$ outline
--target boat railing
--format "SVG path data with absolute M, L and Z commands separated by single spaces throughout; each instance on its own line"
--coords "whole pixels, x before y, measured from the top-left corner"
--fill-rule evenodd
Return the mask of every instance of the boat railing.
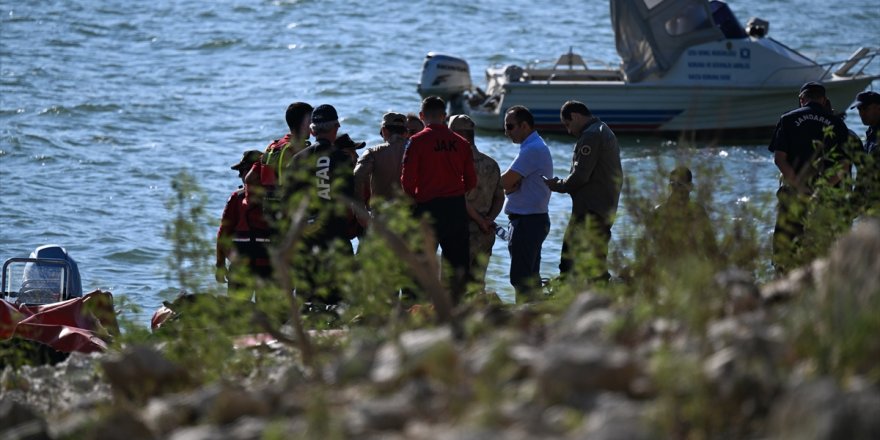
M 787 74 L 801 70 L 807 71 L 819 68 L 823 69 L 822 75 L 818 78 L 810 78 L 810 80 L 817 81 L 824 81 L 834 77 L 847 77 L 852 78 L 867 75 L 875 77 L 880 77 L 880 75 L 876 75 L 866 74 L 865 71 L 872 62 L 880 56 L 880 49 L 861 47 L 845 60 L 840 60 L 803 66 L 782 67 L 777 69 L 764 80 L 762 85 L 766 85 L 783 73 Z M 852 71 L 857 68 L 853 74 Z

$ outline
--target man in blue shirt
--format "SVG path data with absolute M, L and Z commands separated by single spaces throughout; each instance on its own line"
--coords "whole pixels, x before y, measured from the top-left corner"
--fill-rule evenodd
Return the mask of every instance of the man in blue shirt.
M 553 174 L 552 159 L 547 145 L 534 129 L 534 118 L 528 109 L 522 106 L 514 106 L 507 111 L 504 118 L 506 136 L 514 143 L 520 144 L 519 152 L 511 165 L 502 175 L 502 185 L 507 199 L 504 209 L 510 220 L 511 226 L 508 248 L 511 258 L 510 281 L 516 291 L 517 304 L 535 298 L 535 292 L 541 288 L 540 273 L 540 265 L 542 244 L 549 232 L 550 225 L 548 208 L 551 192 L 542 179 Z

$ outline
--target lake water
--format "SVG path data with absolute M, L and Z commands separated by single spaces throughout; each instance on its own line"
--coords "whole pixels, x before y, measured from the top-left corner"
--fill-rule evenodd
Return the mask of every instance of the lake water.
M 607 2 L 564 0 L 543 4 L 522 0 L 472 2 L 458 1 L 194 1 L 62 0 L 49 2 L 0 0 L 0 259 L 26 255 L 40 244 L 55 243 L 65 246 L 79 263 L 85 291 L 102 288 L 145 308 L 143 318 L 178 289 L 166 275 L 170 245 L 162 236 L 170 215 L 163 204 L 171 196 L 170 177 L 183 168 L 195 176 L 208 197 L 208 211 L 218 219 L 226 198 L 239 182 L 230 167 L 245 149 L 260 149 L 287 131 L 283 116 L 287 104 L 298 100 L 335 105 L 341 117 L 342 130 L 373 145 L 380 142 L 376 129 L 384 111 L 417 112 L 420 99 L 415 90 L 424 55 L 433 50 L 467 58 L 476 84 L 482 86 L 482 72 L 489 65 L 554 59 L 571 47 L 586 58 L 617 62 Z M 820 62 L 843 59 L 860 46 L 878 46 L 880 11 L 874 0 L 835 1 L 730 1 L 742 24 L 752 15 L 770 21 L 770 35 Z M 776 186 L 776 171 L 765 145 L 726 140 L 707 143 L 685 157 L 663 139 L 622 138 L 624 172 L 647 186 L 656 164 L 684 160 L 692 164 L 712 164 L 723 171 L 709 176 L 696 175 L 697 184 L 711 178 L 723 203 L 757 203 L 764 211 Z M 544 248 L 542 275 L 554 276 L 570 203 L 566 195 L 554 195 L 551 204 L 552 229 Z M 477 146 L 506 168 L 518 149 L 500 134 L 478 133 Z M 496 244 L 490 267 L 488 285 L 510 300 L 512 291 L 507 282 L 508 255 L 502 242 Z M 558 176 L 567 172 L 571 138 L 549 136 Z M 615 227 L 615 242 L 627 232 L 626 213 Z M 848 113 L 849 127 L 864 134 L 857 113 Z M 769 235 L 770 225 L 760 225 Z

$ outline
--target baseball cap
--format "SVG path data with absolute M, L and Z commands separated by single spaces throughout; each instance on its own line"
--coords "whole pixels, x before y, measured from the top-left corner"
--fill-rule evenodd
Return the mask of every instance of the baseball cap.
M 383 127 L 393 127 L 391 126 L 400 127 L 405 127 L 406 123 L 406 116 L 400 113 L 390 112 L 383 115 L 383 119 L 382 124 Z
M 248 150 L 243 153 L 241 160 L 237 163 L 231 166 L 231 170 L 236 170 L 249 169 L 252 164 L 260 161 L 262 156 L 262 152 L 258 150 Z
M 825 88 L 821 83 L 811 81 L 806 83 L 800 88 L 799 95 L 800 96 L 807 92 L 821 92 L 822 96 L 824 96 L 826 92 Z
M 850 108 L 852 109 L 863 106 L 873 104 L 880 104 L 880 93 L 872 91 L 866 91 L 858 94 L 856 98 L 856 103 Z
M 471 118 L 466 115 L 460 114 L 452 117 L 449 121 L 449 128 L 452 130 L 474 130 L 475 125 Z
M 335 108 L 333 106 L 326 104 L 322 104 L 313 110 L 311 122 L 315 124 L 319 124 L 324 123 L 338 121 L 338 115 Z
M 363 148 L 366 144 L 366 142 L 361 142 L 357 143 L 352 140 L 348 134 L 344 134 L 339 136 L 334 143 L 336 147 L 344 149 L 358 149 Z

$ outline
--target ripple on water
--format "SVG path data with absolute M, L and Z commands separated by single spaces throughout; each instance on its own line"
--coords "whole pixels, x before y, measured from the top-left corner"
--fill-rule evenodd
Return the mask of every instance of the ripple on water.
M 122 251 L 114 252 L 105 256 L 108 260 L 121 263 L 145 263 L 154 261 L 158 258 L 161 258 L 158 252 L 141 248 L 135 248 Z

